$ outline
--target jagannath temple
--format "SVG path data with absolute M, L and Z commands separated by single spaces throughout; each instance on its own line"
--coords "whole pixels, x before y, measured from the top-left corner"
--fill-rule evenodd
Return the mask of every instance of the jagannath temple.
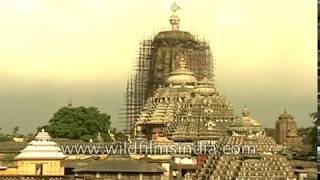
M 299 161 L 293 163 L 288 157 L 286 146 L 295 146 L 301 144 L 301 139 L 297 134 L 297 126 L 292 115 L 285 112 L 279 116 L 276 126 L 275 138 L 268 135 L 258 120 L 252 117 L 247 106 L 243 109 L 241 117 L 235 116 L 232 104 L 218 90 L 214 81 L 214 71 L 212 54 L 209 43 L 186 31 L 180 31 L 180 19 L 176 13 L 181 8 L 174 2 L 171 8 L 172 12 L 169 20 L 172 30 L 159 32 L 155 37 L 141 42 L 139 55 L 133 73 L 129 78 L 127 85 L 124 113 L 125 132 L 128 137 L 126 142 L 117 142 L 113 134 L 109 131 L 112 142 L 105 147 L 128 147 L 125 145 L 149 145 L 147 146 L 133 146 L 134 154 L 127 151 L 115 151 L 110 154 L 103 148 L 99 148 L 96 154 L 79 154 L 78 150 L 72 148 L 65 154 L 57 143 L 53 141 L 49 134 L 43 130 L 37 134 L 34 138 L 15 158 L 16 167 L 8 167 L 0 164 L 0 179 L 10 180 L 43 179 L 53 180 L 76 179 L 122 179 L 149 180 L 153 179 L 170 180 L 176 179 L 193 180 L 276 180 L 284 179 L 288 180 L 303 179 L 308 176 Z M 100 132 L 96 143 L 91 141 L 79 146 L 92 147 L 103 147 Z M 68 141 L 68 147 L 78 147 L 79 143 L 72 146 Z M 163 148 L 170 151 L 162 153 Z M 71 100 L 68 106 L 72 106 Z M 178 149 L 170 149 L 174 146 Z
M 251 117 L 247 108 L 243 109 L 242 118 L 235 118 L 232 105 L 224 96 L 221 96 L 214 83 L 211 53 L 209 46 L 194 40 L 194 36 L 187 32 L 179 31 L 180 20 L 176 13 L 179 8 L 174 2 L 172 8 L 173 13 L 170 19 L 172 30 L 159 33 L 151 42 L 152 46 L 149 52 L 149 59 L 146 70 L 145 90 L 141 103 L 134 102 L 135 107 L 139 106 L 139 110 L 134 112 L 136 114 L 127 119 L 131 127 L 130 132 L 135 139 L 143 137 L 147 140 L 155 142 L 164 141 L 167 145 L 177 143 L 209 144 L 215 145 L 220 149 L 227 146 L 231 147 L 235 146 L 240 148 L 238 153 L 205 154 L 194 158 L 190 155 L 183 158 L 191 160 L 185 165 L 196 164 L 196 168 L 185 169 L 184 178 L 194 179 L 295 179 L 292 168 L 282 150 L 282 145 L 277 144 L 272 137 L 267 136 L 264 129 L 259 122 Z M 136 91 L 144 91 L 138 88 L 133 91 L 129 88 L 128 92 L 137 95 Z M 207 56 L 202 56 L 204 48 Z M 128 106 L 127 110 L 137 109 Z M 136 77 L 142 74 L 139 70 Z M 250 149 L 242 149 L 244 146 Z M 254 152 L 249 153 L 253 148 Z M 175 155 L 171 156 L 176 159 Z

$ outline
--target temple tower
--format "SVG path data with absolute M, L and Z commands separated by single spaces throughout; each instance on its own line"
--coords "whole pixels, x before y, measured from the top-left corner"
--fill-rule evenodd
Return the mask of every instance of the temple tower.
M 276 122 L 275 128 L 276 132 L 275 135 L 275 139 L 278 144 L 281 144 L 289 146 L 294 145 L 301 145 L 302 143 L 302 138 L 298 137 L 297 130 L 297 126 L 295 121 L 292 115 L 286 112 L 288 111 L 284 110 L 285 111 L 281 114 Z
M 132 75 L 128 80 L 126 98 L 124 117 L 125 127 L 127 129 L 132 129 L 134 123 L 147 99 L 152 96 L 157 88 L 166 84 L 166 82 L 171 72 L 175 71 L 179 66 L 179 62 L 177 57 L 183 55 L 188 68 L 193 72 L 196 79 L 200 80 L 204 78 L 207 78 L 213 82 L 213 60 L 210 48 L 209 43 L 203 40 L 200 40 L 189 32 L 180 30 L 180 19 L 176 12 L 181 8 L 174 2 L 171 7 L 172 13 L 169 20 L 171 26 L 171 30 L 160 32 L 152 38 L 141 42 L 139 56 L 134 67 L 134 71 Z

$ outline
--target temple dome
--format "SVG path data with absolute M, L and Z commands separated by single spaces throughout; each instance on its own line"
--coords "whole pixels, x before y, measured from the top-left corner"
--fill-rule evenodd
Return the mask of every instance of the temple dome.
M 203 79 L 197 83 L 197 85 L 193 92 L 204 96 L 211 96 L 215 94 L 216 93 L 213 82 L 206 78 Z
M 194 75 L 194 73 L 187 69 L 186 64 L 186 63 L 183 57 L 180 59 L 179 68 L 172 72 L 170 74 L 169 78 L 167 79 L 167 83 L 174 86 L 177 85 L 196 85 L 194 84 L 198 81 L 197 80 Z
M 230 130 L 233 131 L 241 133 L 242 132 L 247 132 L 249 131 L 254 132 L 258 132 L 262 130 L 262 126 L 261 125 L 258 121 L 254 119 L 249 116 L 250 114 L 247 108 L 244 108 L 242 115 L 242 118 L 239 119 L 234 121 L 230 126 Z

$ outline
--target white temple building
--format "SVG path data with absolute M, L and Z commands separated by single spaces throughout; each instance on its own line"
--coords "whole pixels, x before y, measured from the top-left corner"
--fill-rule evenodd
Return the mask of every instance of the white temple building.
M 34 139 L 30 142 L 26 148 L 22 150 L 20 154 L 15 157 L 15 159 L 17 162 L 18 170 L 18 174 L 23 175 L 55 175 L 59 176 L 60 175 L 64 175 L 64 169 L 61 164 L 61 161 L 66 157 L 60 148 L 57 143 L 53 142 L 49 134 L 43 130 L 38 133 Z

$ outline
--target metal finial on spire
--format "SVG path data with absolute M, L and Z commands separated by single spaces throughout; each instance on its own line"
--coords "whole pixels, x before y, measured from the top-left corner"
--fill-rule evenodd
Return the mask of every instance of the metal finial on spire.
M 174 2 L 171 6 L 172 15 L 171 16 L 169 21 L 172 26 L 172 31 L 177 31 L 179 30 L 179 26 L 180 20 L 178 16 L 177 17 L 176 12 L 180 9 L 181 9 L 176 3 L 176 1 L 174 0 Z
M 72 107 L 73 104 L 71 99 L 69 99 L 68 104 L 67 103 L 68 107 Z

